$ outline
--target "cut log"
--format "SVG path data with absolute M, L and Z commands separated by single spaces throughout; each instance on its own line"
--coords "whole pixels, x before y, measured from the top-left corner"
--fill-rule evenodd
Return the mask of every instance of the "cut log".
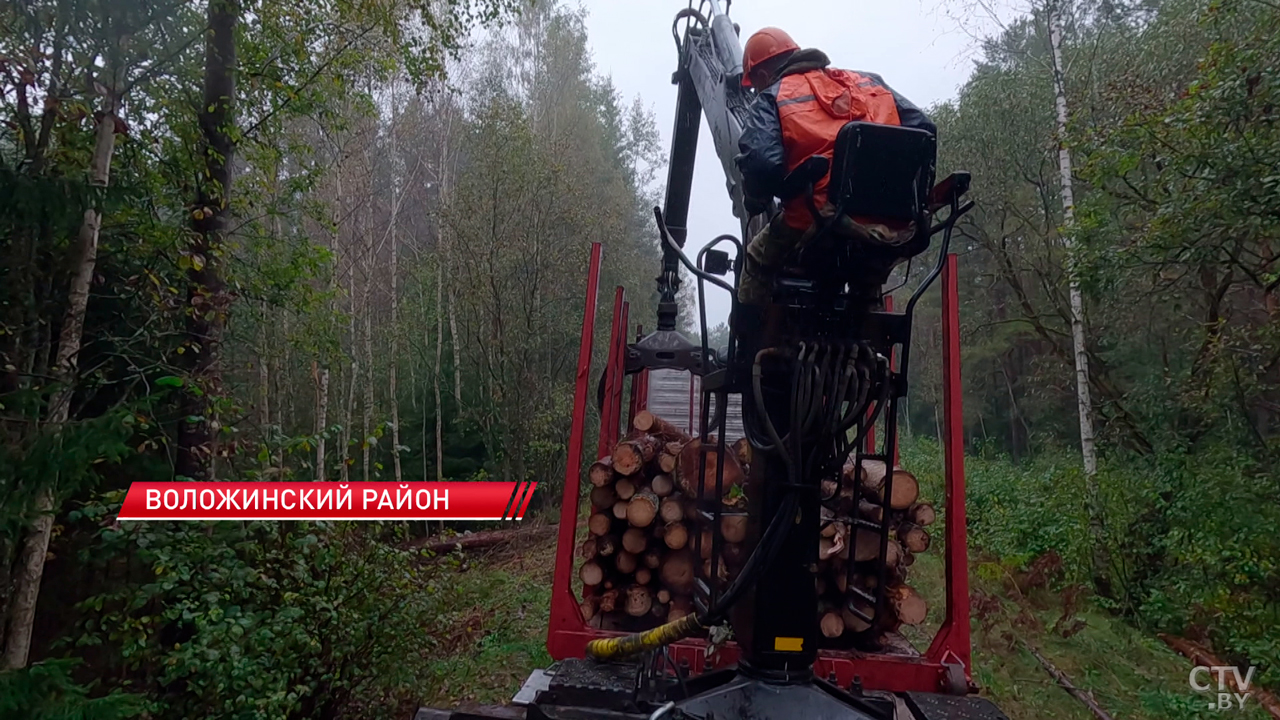
M 668 611 L 667 622 L 669 623 L 687 616 L 693 613 L 693 604 L 691 599 L 686 596 L 678 596 L 672 598 Z
M 919 487 L 917 479 L 911 473 L 896 467 L 893 471 L 893 486 L 889 506 L 895 510 L 905 510 L 915 503 L 919 495 Z M 883 491 L 888 470 L 884 463 L 876 460 L 863 460 L 862 466 L 864 473 L 861 486 L 867 494 L 883 502 Z
M 705 560 L 711 556 L 713 545 L 713 534 L 709 528 L 704 528 L 700 534 L 701 535 L 699 550 L 700 559 Z
M 612 613 L 617 609 L 620 593 L 616 588 L 605 592 L 600 595 L 599 607 L 600 613 Z
M 619 543 L 616 535 L 608 534 L 599 537 L 596 542 L 597 555 L 601 557 L 607 557 L 613 555 L 617 552 Z
M 657 496 L 665 498 L 673 492 L 674 488 L 674 481 L 668 474 L 658 474 L 653 477 L 650 484 L 650 488 Z
M 819 609 L 820 619 L 820 629 L 824 636 L 828 638 L 836 638 L 843 634 L 846 626 L 837 606 L 827 602 L 822 602 Z
M 612 513 L 614 517 L 619 520 L 626 520 L 628 505 L 628 501 L 624 500 L 619 500 L 613 504 Z
M 913 565 L 916 559 L 914 554 L 909 551 L 904 551 L 901 563 L 904 568 L 909 567 Z
M 448 554 L 457 551 L 467 551 L 487 548 L 503 544 L 517 544 L 552 534 L 557 530 L 555 525 L 537 525 L 530 527 L 485 531 L 453 536 L 443 539 L 438 536 L 413 542 L 410 546 L 422 549 L 438 555 Z
M 578 552 L 579 557 L 588 560 L 594 558 L 597 554 L 597 538 L 593 536 L 583 541 L 579 547 Z
M 907 625 L 918 625 L 924 621 L 927 615 L 927 605 L 924 599 L 909 586 L 905 585 L 899 585 L 888 589 L 888 601 L 899 621 Z
M 837 535 L 832 538 L 822 537 L 819 540 L 819 551 L 818 560 L 825 561 L 838 554 L 843 548 L 843 536 Z
M 682 522 L 673 522 L 666 524 L 662 531 L 663 540 L 667 547 L 673 550 L 679 550 L 684 548 L 688 542 L 688 531 Z
M 614 490 L 618 498 L 625 501 L 631 499 L 637 491 L 636 485 L 632 480 L 625 478 L 621 478 L 614 484 Z
M 825 507 L 820 507 L 820 513 L 821 527 L 820 532 L 821 536 L 827 538 L 834 537 L 838 529 L 834 523 L 835 515 L 834 511 Z
M 652 581 L 652 571 L 647 567 L 638 567 L 635 571 L 635 579 L 638 584 L 647 585 Z
M 655 596 L 657 601 L 658 602 L 665 605 L 671 602 L 672 597 L 670 591 L 664 588 L 658 590 Z
M 924 552 L 928 550 L 931 540 L 929 534 L 921 527 L 915 524 L 909 523 L 905 523 L 897 528 L 897 537 L 904 547 L 914 553 Z
M 919 657 L 920 653 L 904 636 L 897 632 L 890 631 L 883 634 L 875 643 L 884 654 L 898 655 L 912 657 Z
M 716 475 L 718 467 L 723 466 L 722 493 L 727 494 L 731 488 L 742 483 L 745 477 L 741 466 L 732 453 L 727 453 L 722 462 L 717 449 L 709 449 L 700 462 L 700 440 L 695 439 L 684 445 L 681 451 L 675 472 L 675 478 L 681 490 L 690 496 L 708 500 L 716 498 Z M 699 495 L 699 466 L 705 470 L 701 495 Z M 715 448 L 709 443 L 709 448 Z
M 928 526 L 936 521 L 936 512 L 932 505 L 925 503 L 918 503 L 909 508 L 906 515 L 910 521 L 922 527 Z
M 879 460 L 863 459 L 861 469 L 861 474 L 859 478 L 859 486 L 870 495 L 878 497 L 883 486 L 887 471 L 885 463 Z
M 612 465 L 612 458 L 607 456 L 598 460 L 590 466 L 588 476 L 592 485 L 596 487 L 602 487 L 612 483 L 614 473 Z
M 856 531 L 851 558 L 856 562 L 863 562 L 878 559 L 880 550 L 880 537 L 876 532 L 860 528 Z
M 601 584 L 604 579 L 604 572 L 600 565 L 593 561 L 588 561 L 579 569 L 579 577 L 585 586 L 593 586 Z
M 645 552 L 643 556 L 642 561 L 645 567 L 654 570 L 658 569 L 661 565 L 662 557 L 662 551 L 655 547 Z
M 628 523 L 635 528 L 645 528 L 651 525 L 658 512 L 659 502 L 658 496 L 647 490 L 636 493 L 629 502 L 626 515 Z
M 631 575 L 635 573 L 638 567 L 638 558 L 636 554 L 625 551 L 618 553 L 615 559 L 615 566 L 618 571 L 625 575 Z
M 752 461 L 753 450 L 749 442 L 746 438 L 740 438 L 732 444 L 732 449 L 739 463 L 745 467 L 750 465 Z
M 625 476 L 632 476 L 642 469 L 647 463 L 654 460 L 661 446 L 660 441 L 651 435 L 645 434 L 638 434 L 618 443 L 612 453 L 613 469 L 619 474 Z
M 722 515 L 721 520 L 721 533 L 725 541 L 735 543 L 744 541 L 746 537 L 748 525 L 748 518 L 744 515 Z
M 603 513 L 595 513 L 588 519 L 588 529 L 590 533 L 597 536 L 601 536 L 607 534 L 612 526 L 613 519 Z
M 664 442 L 680 442 L 688 440 L 688 436 L 675 426 L 647 410 L 643 410 L 636 413 L 632 421 L 632 427 L 639 432 L 657 437 Z
M 633 554 L 637 554 L 644 553 L 648 543 L 648 537 L 645 531 L 639 528 L 630 528 L 622 535 L 622 541 L 623 549 Z
M 905 510 L 917 501 L 919 496 L 919 486 L 918 481 L 913 474 L 901 469 L 895 469 L 893 475 L 890 502 L 890 507 L 895 510 Z
M 669 454 L 673 456 L 679 456 L 681 451 L 687 440 L 685 441 L 681 441 L 667 442 L 663 449 L 664 454 Z
M 864 499 L 858 499 L 858 515 L 864 519 L 868 520 L 875 523 L 880 523 L 883 518 L 884 509 L 880 504 L 874 503 Z
M 664 557 L 660 571 L 661 582 L 674 592 L 685 594 L 691 593 L 694 582 L 694 563 L 691 554 L 684 550 L 670 552 Z
M 668 606 L 664 604 L 655 601 L 652 604 L 650 615 L 659 623 L 665 622 L 668 614 Z
M 661 502 L 659 512 L 661 519 L 666 523 L 677 522 L 685 517 L 685 511 L 681 497 L 678 495 L 664 498 Z
M 885 563 L 891 572 L 900 572 L 900 568 L 903 557 L 903 549 L 901 545 L 898 541 L 890 539 L 886 546 L 885 559 Z
M 857 464 L 851 456 L 846 461 L 842 469 L 843 487 L 848 488 L 850 493 L 854 487 L 855 488 L 861 485 L 866 471 Z M 881 467 L 884 464 L 880 463 Z
M 593 488 L 590 494 L 590 501 L 593 508 L 597 510 L 607 509 L 611 509 L 618 498 L 613 487 L 608 485 Z
M 627 610 L 627 614 L 635 618 L 642 618 L 650 613 L 648 612 L 653 609 L 653 593 L 643 585 L 631 585 L 627 590 L 627 598 L 626 602 Z
M 1223 661 L 1204 646 L 1183 638 L 1158 632 L 1157 637 L 1172 649 L 1189 659 L 1193 665 L 1212 667 L 1228 667 L 1229 663 Z M 1259 704 L 1268 711 L 1273 718 L 1280 720 L 1280 701 L 1268 690 L 1252 685 L 1242 689 L 1234 674 L 1228 674 L 1225 679 L 1233 691 L 1239 693 L 1250 692 L 1256 697 Z
M 584 620 L 590 622 L 598 611 L 599 605 L 599 596 L 589 596 L 580 603 L 580 609 Z
M 721 550 L 722 556 L 732 571 L 738 569 L 745 563 L 747 556 L 745 545 L 741 543 L 733 543 L 725 542 Z
M 662 473 L 669 474 L 674 472 L 678 463 L 678 455 L 666 452 L 659 454 L 658 462 L 658 466 Z

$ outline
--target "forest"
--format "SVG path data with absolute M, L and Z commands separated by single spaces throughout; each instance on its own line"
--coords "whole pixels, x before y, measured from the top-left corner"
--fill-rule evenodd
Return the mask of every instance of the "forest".
M 607 247 L 601 288 L 626 287 L 632 320 L 655 317 L 659 249 L 651 209 L 661 201 L 667 152 L 645 98 L 625 98 L 593 64 L 583 10 L 554 0 L 206 0 L 31 0 L 0 3 L 0 717 L 286 718 L 406 717 L 451 641 L 431 629 L 450 613 L 452 579 L 413 544 L 444 529 L 424 523 L 121 523 L 114 520 L 129 484 L 141 480 L 538 480 L 534 512 L 553 510 L 562 487 L 588 254 L 595 241 Z M 927 109 L 939 127 L 939 172 L 972 171 L 975 208 L 958 228 L 970 546 L 1008 569 L 1059 558 L 1058 591 L 1083 589 L 1093 607 L 1142 633 L 1193 639 L 1239 667 L 1257 666 L 1254 684 L 1280 691 L 1280 457 L 1280 7 L 1266 0 L 1024 0 L 980 42 L 969 77 L 952 98 Z M 935 462 L 942 433 L 938 302 L 928 295 L 917 312 L 913 390 L 904 414 L 904 456 Z M 595 348 L 602 357 L 613 293 L 600 293 Z M 981 17 L 992 3 L 952 5 L 959 16 Z M 696 319 L 691 283 L 685 283 L 682 318 Z M 924 273 L 920 262 L 905 272 L 908 287 Z

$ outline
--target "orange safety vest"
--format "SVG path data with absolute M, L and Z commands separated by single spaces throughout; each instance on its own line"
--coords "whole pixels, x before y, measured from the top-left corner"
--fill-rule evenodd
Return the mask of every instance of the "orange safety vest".
M 788 172 L 795 170 L 803 161 L 814 155 L 821 155 L 831 161 L 838 131 L 851 120 L 896 125 L 901 124 L 895 99 L 891 90 L 871 78 L 856 72 L 828 68 L 784 76 L 781 80 L 776 100 Z M 783 220 L 788 226 L 800 230 L 808 229 L 814 220 L 802 195 L 783 202 Z M 815 205 L 821 210 L 827 199 L 829 172 L 814 187 Z

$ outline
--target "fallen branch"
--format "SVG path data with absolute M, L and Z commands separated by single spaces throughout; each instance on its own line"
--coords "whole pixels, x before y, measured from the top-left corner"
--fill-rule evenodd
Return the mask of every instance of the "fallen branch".
M 1040 664 L 1055 680 L 1066 691 L 1086 706 L 1098 720 L 1112 720 L 1111 716 L 1103 709 L 1097 703 L 1090 694 L 1075 687 L 1067 676 L 1037 651 L 1024 641 L 1023 647 L 1035 657 Z
M 446 539 L 432 538 L 424 538 L 421 548 L 437 554 L 446 554 L 458 549 L 467 551 L 487 548 L 510 542 L 531 540 L 555 534 L 559 526 L 547 524 L 526 528 L 513 528 L 480 532 L 467 535 L 457 535 Z
M 1160 633 L 1156 635 L 1171 648 L 1191 660 L 1194 665 L 1212 667 L 1226 667 L 1231 664 L 1222 661 L 1206 648 L 1192 641 Z M 1224 677 L 1235 693 L 1248 694 L 1256 698 L 1259 704 L 1276 720 L 1280 720 L 1280 703 L 1274 695 L 1268 691 L 1251 685 L 1247 693 L 1238 686 L 1233 675 L 1228 675 Z

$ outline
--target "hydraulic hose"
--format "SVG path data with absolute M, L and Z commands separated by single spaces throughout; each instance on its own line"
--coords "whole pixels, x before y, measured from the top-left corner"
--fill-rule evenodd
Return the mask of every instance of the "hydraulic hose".
M 749 557 L 741 572 L 714 607 L 701 616 L 691 614 L 647 631 L 614 638 L 596 639 L 587 643 L 586 655 L 597 660 L 613 660 L 656 649 L 692 636 L 719 622 L 746 589 L 758 579 L 758 574 L 772 564 L 789 530 L 795 524 L 789 521 L 794 518 L 796 507 L 795 494 L 792 490 L 766 530 L 759 544 Z
M 695 614 L 691 614 L 647 631 L 620 637 L 593 640 L 588 643 L 586 649 L 587 656 L 602 661 L 613 660 L 643 652 L 654 650 L 694 635 L 705 629 Z

